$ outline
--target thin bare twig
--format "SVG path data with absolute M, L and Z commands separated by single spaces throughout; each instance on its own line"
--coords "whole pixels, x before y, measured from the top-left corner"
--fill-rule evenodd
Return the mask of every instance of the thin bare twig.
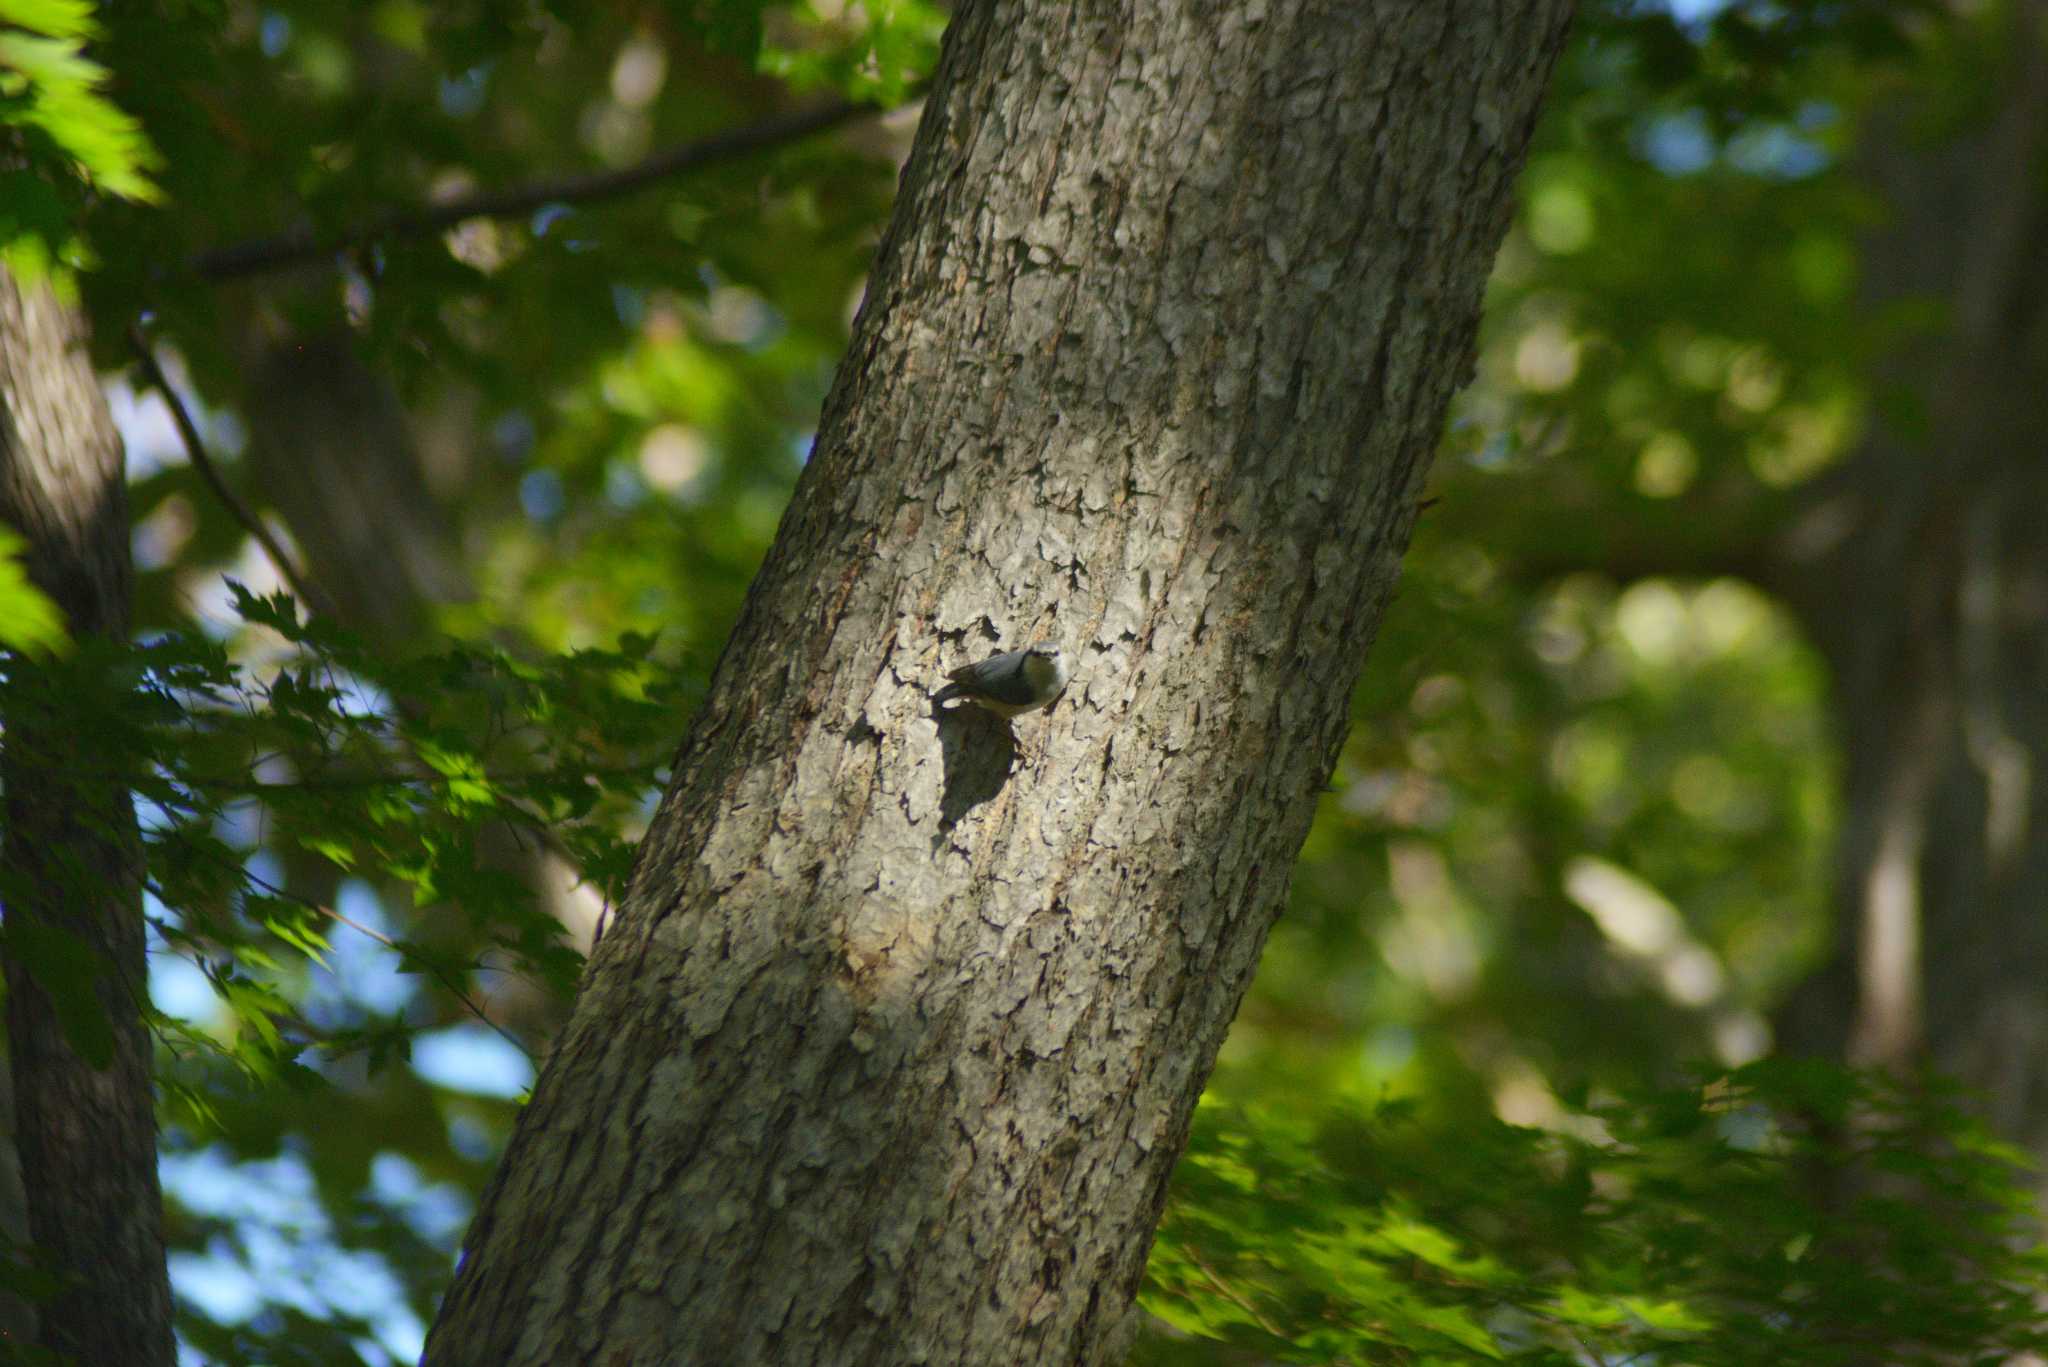
M 495 190 L 483 190 L 441 203 L 385 212 L 363 222 L 326 232 L 306 227 L 209 250 L 191 259 L 189 269 L 204 280 L 223 281 L 262 273 L 378 243 L 428 235 L 469 219 L 523 217 L 551 204 L 583 204 L 621 197 L 665 178 L 782 145 L 838 127 L 860 117 L 890 112 L 874 104 L 839 100 L 807 110 L 786 113 L 661 151 L 631 166 L 612 171 L 559 176 Z
M 229 487 L 210 457 L 189 412 L 158 361 L 138 322 L 129 324 L 127 338 L 143 370 L 146 381 L 163 395 L 189 458 L 216 497 L 259 544 L 287 584 L 308 608 L 334 615 L 332 604 L 295 566 L 261 520 Z

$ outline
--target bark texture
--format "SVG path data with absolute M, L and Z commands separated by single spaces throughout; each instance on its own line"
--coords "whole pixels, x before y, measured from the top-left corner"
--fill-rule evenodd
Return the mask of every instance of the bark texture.
M 1393 581 L 1448 396 L 1467 375 L 1480 296 L 1570 4 L 1291 2 L 1251 6 L 966 4 L 955 18 L 891 227 L 807 468 L 644 844 L 634 883 L 484 1202 L 425 1356 L 428 1363 L 1061 1363 L 1114 1361 L 1188 1116 L 1251 973 L 1346 725 L 1347 701 Z M 931 706 L 947 668 L 1038 636 L 1058 641 L 1076 665 L 1065 700 L 1010 727 Z
M 1946 324 L 1896 357 L 1888 379 L 1922 405 L 1923 431 L 1881 426 L 1855 457 L 1815 490 L 1780 544 L 1773 585 L 1797 606 L 1831 666 L 1846 760 L 1835 961 L 1790 1004 L 1783 1025 L 1789 1046 L 1902 1069 L 1928 1060 L 1984 1092 L 2001 1131 L 2048 1161 L 2048 806 L 2048 541 L 2042 533 L 2048 483 L 2040 436 L 2048 422 L 2048 2 L 2025 0 L 1966 21 L 2011 24 L 2007 69 L 1989 74 L 1985 118 L 1966 135 L 1935 144 L 1913 131 L 1915 91 L 1894 92 L 1861 167 L 1890 210 L 1887 230 L 1866 244 L 1867 296 L 1873 307 L 1938 299 Z
M 16 661 L 3 699 L 5 739 L 0 761 L 5 831 L 0 844 L 0 897 L 5 901 L 7 1013 L 19 1149 L 33 1243 L 66 1285 L 40 1307 L 42 1344 L 94 1367 L 172 1362 L 171 1303 L 162 1240 L 149 1036 L 139 1007 L 146 999 L 140 844 L 128 786 L 53 688 L 59 672 L 84 667 L 74 660 L 37 666 Z M 74 639 L 126 639 L 130 587 L 129 536 L 121 445 L 87 355 L 83 320 L 41 287 L 26 292 L 0 270 L 0 520 L 26 536 L 28 574 L 63 610 Z M 51 992 L 76 991 L 87 976 L 112 1034 L 111 1060 L 99 1067 L 76 1050 Z M 46 989 L 30 971 L 67 959 L 83 970 Z

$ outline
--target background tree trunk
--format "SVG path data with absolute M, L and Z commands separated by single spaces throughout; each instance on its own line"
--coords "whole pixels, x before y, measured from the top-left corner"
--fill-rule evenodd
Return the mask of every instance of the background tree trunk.
M 162 1241 L 149 1034 L 140 1009 L 147 999 L 139 837 L 124 771 L 59 696 L 90 690 L 91 653 L 36 667 L 15 661 L 4 701 L 4 842 L 0 842 L 0 897 L 5 900 L 8 1025 L 20 1155 L 33 1243 L 66 1283 L 40 1310 L 42 1344 L 95 1367 L 172 1362 L 171 1307 Z M 26 536 L 28 574 L 64 612 L 74 640 L 126 640 L 130 589 L 129 531 L 121 445 L 86 351 L 83 322 L 42 286 L 26 292 L 0 271 L 0 519 Z M 78 1022 L 80 992 L 93 993 L 107 1029 Z M 109 1056 L 96 1062 L 80 1053 L 77 1040 L 98 1037 Z M 73 965 L 53 980 L 52 965 Z
M 1998 1129 L 2048 1163 L 2048 803 L 2048 545 L 2041 534 L 2048 484 L 2041 434 L 2048 417 L 2048 202 L 2041 177 L 2048 137 L 2048 4 L 2028 0 L 1995 21 L 2012 24 L 2009 59 L 1979 124 L 1970 134 L 1932 141 L 1914 130 L 1920 102 L 1903 91 L 1862 159 L 1867 177 L 1891 212 L 1886 230 L 1866 244 L 1866 296 L 1873 309 L 1939 301 L 1944 325 L 1893 359 L 1890 414 L 1854 458 L 1817 487 L 1779 544 L 1772 584 L 1795 606 L 1830 664 L 1846 760 L 1834 961 L 1790 1003 L 1782 1024 L 1787 1046 L 1901 1069 L 1927 1060 L 1986 1093 Z
M 362 363 L 343 334 L 293 334 L 267 344 L 243 348 L 254 355 L 245 408 L 251 429 L 246 464 L 264 501 L 276 509 L 298 542 L 307 569 L 340 618 L 384 650 L 413 648 L 432 627 L 436 608 L 474 598 L 453 528 L 428 489 L 403 410 L 389 383 Z
M 1448 397 L 1469 369 L 1475 320 L 1520 160 L 1571 5 L 965 5 L 954 21 L 889 232 L 815 449 L 644 845 L 634 884 L 483 1204 L 427 1352 L 427 1362 L 1093 1362 L 1113 1359 L 1191 1110 L 1254 965 L 1346 725 L 1348 698 L 1395 575 Z M 1077 664 L 1065 701 L 1015 727 L 931 708 L 944 669 L 1038 635 L 1058 641 Z

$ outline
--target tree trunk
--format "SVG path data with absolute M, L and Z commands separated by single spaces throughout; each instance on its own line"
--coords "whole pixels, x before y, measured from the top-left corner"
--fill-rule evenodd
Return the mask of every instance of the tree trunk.
M 426 1353 L 428 1363 L 1100 1362 L 1114 1360 L 1189 1115 L 1252 970 L 1346 726 L 1347 701 L 1395 575 L 1448 397 L 1470 368 L 1474 323 L 1515 175 L 1571 5 L 1289 1 L 1253 7 L 964 5 L 954 20 L 890 229 L 807 468 L 643 845 L 634 883 L 485 1199 Z M 933 708 L 945 669 L 1039 636 L 1064 646 L 1076 675 L 1059 705 L 1013 724 Z
M 1798 607 L 1831 666 L 1846 760 L 1835 961 L 1793 1000 L 1782 1023 L 1788 1046 L 1901 1069 L 1929 1060 L 1987 1094 L 1999 1130 L 2048 1162 L 2048 807 L 2041 780 L 2048 771 L 2048 474 L 2040 436 L 2048 422 L 2048 200 L 2040 175 L 2048 144 L 2048 4 L 2027 0 L 1989 21 L 2012 24 L 2011 61 L 1977 131 L 1932 147 L 1913 133 L 1910 101 L 1890 100 L 1890 127 L 1876 130 L 1864 169 L 1892 211 L 1887 231 L 1867 245 L 1865 268 L 1872 307 L 1939 299 L 1947 324 L 1894 361 L 1891 382 L 1919 402 L 1922 432 L 1886 425 L 1812 497 L 1782 542 L 1776 585 Z
M 5 901 L 7 1016 L 17 1115 L 16 1138 L 27 1189 L 31 1238 L 64 1285 L 40 1307 L 42 1344 L 95 1367 L 172 1362 L 171 1307 L 162 1241 L 149 1035 L 140 1008 L 147 998 L 139 836 L 120 756 L 107 752 L 60 694 L 75 691 L 92 652 L 81 650 L 82 660 L 9 664 L 0 770 L 6 832 L 0 846 L 0 895 Z M 126 640 L 130 589 L 129 535 L 121 445 L 85 350 L 83 321 L 42 286 L 26 292 L 0 270 L 0 519 L 26 536 L 28 575 L 64 612 L 74 640 Z M 101 1015 L 79 1006 L 88 993 Z

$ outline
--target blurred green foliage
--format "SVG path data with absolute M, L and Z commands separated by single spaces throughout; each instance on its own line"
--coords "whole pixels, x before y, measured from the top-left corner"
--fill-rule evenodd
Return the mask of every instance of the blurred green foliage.
M 836 95 L 895 105 L 931 73 L 943 12 L 929 4 L 116 0 L 0 9 L 0 19 L 59 43 L 93 118 L 30 126 L 33 71 L 0 90 L 27 195 L 0 195 L 0 231 L 73 263 L 130 442 L 141 630 L 94 725 L 134 782 L 146 823 L 172 1255 L 184 1343 L 207 1362 L 382 1362 L 411 1356 L 512 1114 L 525 1062 L 475 1017 L 539 1052 L 575 980 L 578 953 L 487 838 L 547 848 L 608 895 L 795 480 L 888 208 L 909 125 L 896 117 L 718 162 L 631 195 L 381 238 L 375 225 L 448 198 L 604 169 Z M 1181 1171 L 1148 1281 L 1142 1361 L 1857 1361 L 1877 1342 L 1944 1360 L 2035 1345 L 2039 1265 L 2012 1237 L 2026 1179 L 1939 1089 L 1767 1064 L 1770 1011 L 1822 951 L 1837 777 L 1824 671 L 1792 615 L 1749 581 L 1755 550 L 1798 488 L 1838 463 L 1879 403 L 1866 363 L 1928 317 L 1858 312 L 1859 238 L 1880 211 L 1848 167 L 1863 111 L 1900 80 L 1948 93 L 1952 120 L 1971 118 L 1975 29 L 1931 4 L 1802 0 L 1721 6 L 1589 5 L 1547 113 L 1493 288 L 1476 384 L 1458 403 L 1404 581 L 1356 698 L 1355 726 Z M 138 316 L 181 367 L 218 458 L 246 486 L 256 357 L 295 338 L 339 334 L 405 404 L 427 489 L 451 525 L 471 595 L 440 607 L 434 640 L 360 640 L 258 588 L 269 572 L 120 371 L 122 330 Z M 49 646 L 24 585 L 0 576 L 6 647 Z M 351 241 L 370 244 L 303 252 L 288 269 L 246 270 L 248 244 Z M 1852 1203 L 1829 1199 L 1826 1171 L 1885 1175 Z M 150 141 L 90 139 L 131 115 Z
M 1132 1360 L 1138 1364 L 1394 1362 L 1809 1364 L 2000 1362 L 2048 1343 L 2035 1299 L 2048 1263 L 2027 1243 L 2034 1217 L 2024 1155 L 1999 1144 L 1938 1085 L 1907 1087 L 1821 1065 L 1765 1061 L 1688 1086 L 1633 1093 L 1544 1130 L 1507 1126 L 1487 1114 L 1415 1103 L 1204 1109 L 1152 1259 L 1143 1304 L 1163 1322 Z M 1831 1201 L 1816 1172 L 1850 1164 L 1882 1179 L 1853 1198 Z

